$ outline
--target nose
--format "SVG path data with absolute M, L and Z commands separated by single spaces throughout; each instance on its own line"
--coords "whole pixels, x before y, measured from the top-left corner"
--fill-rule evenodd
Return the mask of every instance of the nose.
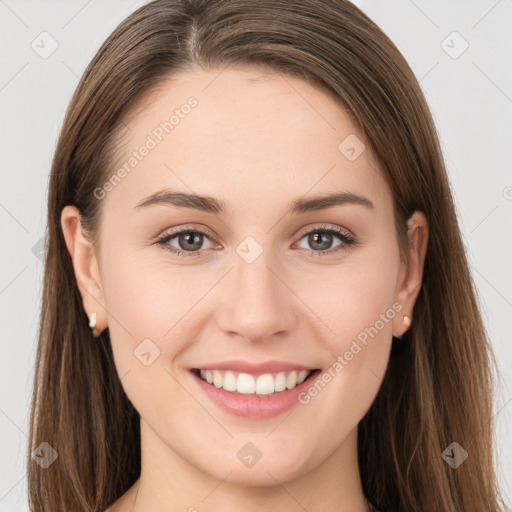
M 278 334 L 282 335 L 293 329 L 298 317 L 296 309 L 298 301 L 284 275 L 266 256 L 266 250 L 251 264 L 236 255 L 234 267 L 229 273 L 221 290 L 220 306 L 217 311 L 217 325 L 223 332 L 232 336 L 237 334 L 249 341 L 260 343 L 270 339 Z

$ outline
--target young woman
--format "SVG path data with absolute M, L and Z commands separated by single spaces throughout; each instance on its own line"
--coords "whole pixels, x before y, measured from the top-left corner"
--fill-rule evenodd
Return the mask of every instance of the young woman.
M 51 170 L 48 210 L 48 245 L 28 453 L 44 444 L 46 463 L 28 458 L 30 510 L 115 512 L 159 510 L 218 511 L 415 511 L 494 512 L 502 509 L 493 463 L 492 384 L 493 355 L 478 307 L 435 127 L 420 87 L 400 52 L 375 24 L 349 1 L 154 0 L 132 13 L 107 39 L 85 72 L 68 108 Z

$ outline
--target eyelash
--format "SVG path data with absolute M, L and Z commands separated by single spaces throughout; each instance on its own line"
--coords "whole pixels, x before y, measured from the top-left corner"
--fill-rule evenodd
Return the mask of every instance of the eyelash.
M 342 229 L 335 227 L 322 225 L 308 231 L 309 230 L 302 231 L 299 236 L 299 241 L 307 235 L 314 233 L 324 233 L 333 235 L 339 238 L 343 243 L 339 244 L 336 248 L 325 251 L 318 251 L 310 250 L 310 253 L 314 254 L 315 256 L 322 257 L 326 254 L 332 254 L 344 249 L 349 248 L 358 244 L 357 240 Z M 185 228 L 171 233 L 167 233 L 157 240 L 156 244 L 160 245 L 163 250 L 166 250 L 181 257 L 197 257 L 201 251 L 184 251 L 171 246 L 166 243 L 183 233 L 188 233 L 201 234 L 211 239 L 207 233 L 195 229 Z

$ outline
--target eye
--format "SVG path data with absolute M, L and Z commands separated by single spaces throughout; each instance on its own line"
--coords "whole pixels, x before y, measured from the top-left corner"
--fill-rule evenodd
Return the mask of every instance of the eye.
M 208 235 L 202 231 L 190 229 L 182 229 L 165 235 L 156 242 L 164 249 L 176 254 L 181 257 L 195 257 L 199 256 L 201 246 L 203 245 L 205 238 L 211 241 Z M 176 238 L 177 247 L 168 244 Z
M 305 248 L 310 250 L 314 254 L 320 256 L 335 253 L 346 248 L 357 244 L 357 240 L 351 235 L 340 228 L 339 227 L 322 225 L 308 231 L 302 232 L 300 241 L 305 239 L 306 243 L 313 249 Z M 332 249 L 333 239 L 337 238 L 342 241 Z
M 335 253 L 351 246 L 357 245 L 357 240 L 351 235 L 339 227 L 322 225 L 308 231 L 306 230 L 301 233 L 299 242 L 307 237 L 306 241 L 311 247 L 310 252 L 318 256 Z M 205 239 L 212 243 L 209 235 L 203 231 L 189 228 L 185 228 L 164 235 L 157 242 L 163 249 L 171 252 L 181 257 L 199 257 Z M 333 238 L 337 238 L 341 242 L 332 248 Z M 171 240 L 177 243 L 178 247 L 170 244 Z

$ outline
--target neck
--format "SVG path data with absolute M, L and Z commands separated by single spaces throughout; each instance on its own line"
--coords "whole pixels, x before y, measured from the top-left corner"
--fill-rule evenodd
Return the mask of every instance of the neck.
M 261 512 L 262 508 L 267 512 L 281 511 L 328 510 L 339 512 L 370 512 L 374 510 L 366 500 L 362 491 L 357 458 L 357 428 L 350 432 L 339 447 L 316 467 L 300 468 L 294 478 L 272 475 L 272 460 L 268 460 L 266 468 L 259 461 L 260 473 L 251 480 L 247 480 L 247 471 L 253 471 L 256 467 L 250 469 L 235 467 L 221 478 L 217 478 L 191 464 L 162 442 L 143 420 L 141 420 L 141 441 L 142 471 L 139 479 L 130 490 L 133 506 L 129 508 L 134 512 L 149 510 L 179 509 L 191 512 L 210 512 L 221 510 L 228 512 L 243 510 L 249 512 Z

